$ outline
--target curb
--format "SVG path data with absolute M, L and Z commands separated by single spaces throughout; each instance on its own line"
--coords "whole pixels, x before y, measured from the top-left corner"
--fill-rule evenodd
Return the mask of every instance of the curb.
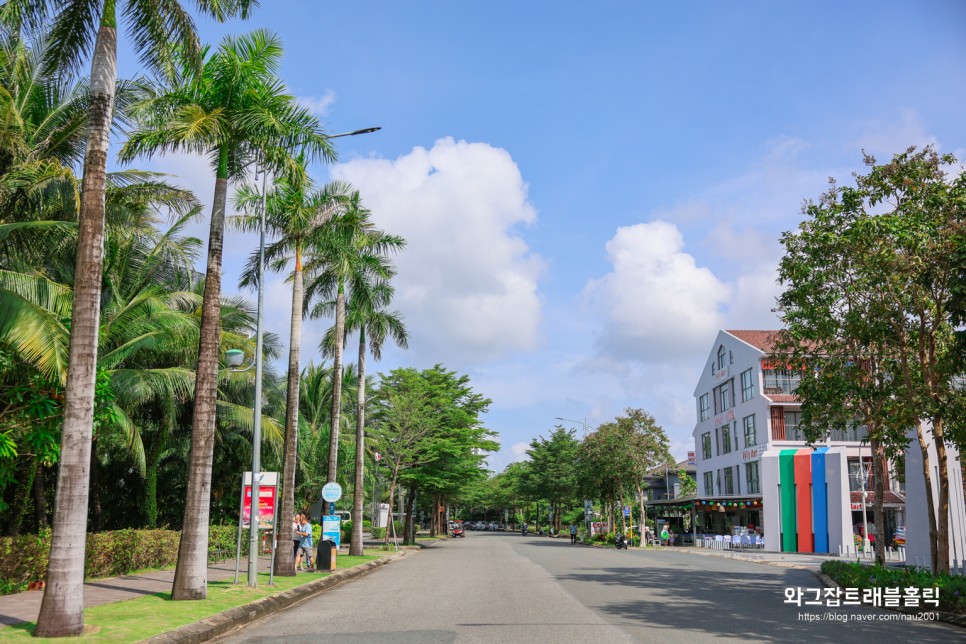
M 381 559 L 335 572 L 326 577 L 250 603 L 223 611 L 197 622 L 180 627 L 142 641 L 151 644 L 197 643 L 204 642 L 235 628 L 296 604 L 344 582 L 366 574 L 377 568 L 394 562 L 408 555 L 411 551 L 401 551 Z

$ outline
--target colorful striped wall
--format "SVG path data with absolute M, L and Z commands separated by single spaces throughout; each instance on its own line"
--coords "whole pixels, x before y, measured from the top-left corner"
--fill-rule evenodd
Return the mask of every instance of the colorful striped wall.
M 826 453 L 828 449 L 824 447 L 814 450 L 807 448 L 781 450 L 779 454 L 779 466 L 781 533 L 781 550 L 785 552 L 829 552 L 829 527 L 826 473 Z

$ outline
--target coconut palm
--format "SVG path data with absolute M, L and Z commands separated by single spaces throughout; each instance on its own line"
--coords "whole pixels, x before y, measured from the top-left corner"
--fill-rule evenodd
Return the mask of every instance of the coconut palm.
M 278 37 L 261 29 L 245 36 L 225 38 L 215 53 L 206 57 L 199 71 L 185 59 L 168 88 L 156 88 L 134 111 L 143 119 L 121 150 L 121 160 L 174 152 L 205 154 L 211 158 L 216 178 L 209 237 L 208 260 L 203 299 L 187 496 L 178 561 L 172 592 L 172 599 L 205 599 L 206 592 L 208 531 L 210 511 L 210 485 L 213 454 L 218 370 L 222 251 L 224 220 L 229 181 L 243 177 L 247 167 L 255 162 L 278 175 L 297 175 L 299 170 L 290 155 L 301 152 L 310 160 L 335 158 L 333 149 L 317 120 L 286 93 L 277 73 L 283 51 Z
M 301 324 L 303 316 L 303 258 L 312 238 L 340 206 L 349 191 L 347 184 L 335 181 L 316 191 L 308 178 L 287 179 L 283 178 L 276 182 L 273 189 L 266 197 L 266 232 L 278 239 L 265 248 L 265 261 L 276 271 L 283 270 L 291 258 L 295 262 L 291 278 L 293 286 L 287 387 L 285 436 L 279 516 L 288 517 L 295 513 L 295 477 L 298 429 Z M 261 207 L 262 197 L 253 186 L 245 186 L 237 193 L 236 204 L 248 213 L 232 218 L 233 225 L 243 230 L 256 231 L 260 228 L 260 218 L 254 213 Z M 293 552 L 286 547 L 276 552 L 274 571 L 276 575 L 295 576 Z M 259 276 L 258 264 L 261 258 L 256 250 L 242 277 L 240 286 L 249 286 L 257 283 Z
M 375 360 L 381 359 L 382 346 L 387 338 L 391 338 L 401 348 L 408 348 L 408 335 L 399 313 L 385 308 L 391 301 L 394 291 L 388 280 L 381 280 L 375 283 L 356 282 L 352 294 L 346 304 L 346 333 L 359 332 L 359 343 L 357 368 L 359 376 L 356 407 L 355 464 L 353 494 L 351 555 L 363 555 L 362 535 L 364 512 L 365 415 L 366 407 L 366 384 L 365 365 L 367 348 Z M 334 329 L 330 329 L 324 341 L 327 346 L 334 346 Z M 388 274 L 395 274 L 389 269 Z
M 192 19 L 177 0 L 62 0 L 47 2 L 40 0 L 15 0 L 6 3 L 0 11 L 0 20 L 13 31 L 35 32 L 50 26 L 50 46 L 44 58 L 49 69 L 77 70 L 92 49 L 88 127 L 79 214 L 68 376 L 66 387 L 62 446 L 47 583 L 36 630 L 38 636 L 80 635 L 83 628 L 83 575 L 88 488 L 88 465 L 94 420 L 91 402 L 95 391 L 104 233 L 107 154 L 113 117 L 116 86 L 118 9 L 129 25 L 134 47 L 145 65 L 164 74 L 170 69 L 174 49 L 197 61 L 200 51 Z M 196 5 L 200 11 L 221 18 L 237 12 L 246 13 L 252 2 L 245 0 L 222 2 L 199 0 Z
M 371 220 L 371 213 L 362 206 L 360 194 L 357 190 L 348 199 L 341 212 L 330 220 L 316 243 L 315 259 L 307 265 L 306 270 L 312 277 L 307 293 L 308 301 L 316 298 L 333 301 L 335 321 L 333 336 L 335 341 L 331 347 L 323 345 L 322 351 L 331 350 L 333 361 L 333 396 L 330 426 L 332 430 L 330 439 L 328 482 L 335 481 L 338 459 L 338 442 L 342 401 L 341 390 L 341 379 L 345 332 L 345 305 L 347 292 L 352 292 L 355 283 L 364 288 L 364 283 L 391 277 L 389 265 L 384 261 L 385 254 L 404 245 L 402 238 L 377 230 Z M 324 303 L 313 310 L 313 318 L 326 314 L 333 309 Z

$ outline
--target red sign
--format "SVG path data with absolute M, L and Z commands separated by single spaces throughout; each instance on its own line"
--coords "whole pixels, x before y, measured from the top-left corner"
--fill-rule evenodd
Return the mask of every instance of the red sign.
M 273 522 L 276 498 L 276 486 L 259 486 L 259 529 L 271 529 Z M 242 515 L 243 527 L 249 527 L 251 514 L 251 502 L 252 490 L 250 485 L 245 485 L 244 490 L 244 502 Z

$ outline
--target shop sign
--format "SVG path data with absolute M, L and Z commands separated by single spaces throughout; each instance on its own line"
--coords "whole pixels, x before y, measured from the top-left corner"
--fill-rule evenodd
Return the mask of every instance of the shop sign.
M 714 420 L 716 426 L 720 426 L 727 422 L 735 421 L 736 419 L 735 411 L 731 409 L 725 412 L 725 413 L 717 415 Z
M 745 462 L 759 458 L 766 450 L 766 446 L 762 445 L 751 448 L 743 450 L 742 455 Z
M 716 384 L 721 382 L 729 376 L 729 367 L 726 367 L 714 373 L 714 375 Z
M 850 506 L 851 510 L 856 511 L 861 511 L 863 508 L 861 501 L 860 503 L 851 503 Z
M 687 456 L 687 464 L 690 465 L 696 465 L 696 453 L 693 451 L 688 451 Z

